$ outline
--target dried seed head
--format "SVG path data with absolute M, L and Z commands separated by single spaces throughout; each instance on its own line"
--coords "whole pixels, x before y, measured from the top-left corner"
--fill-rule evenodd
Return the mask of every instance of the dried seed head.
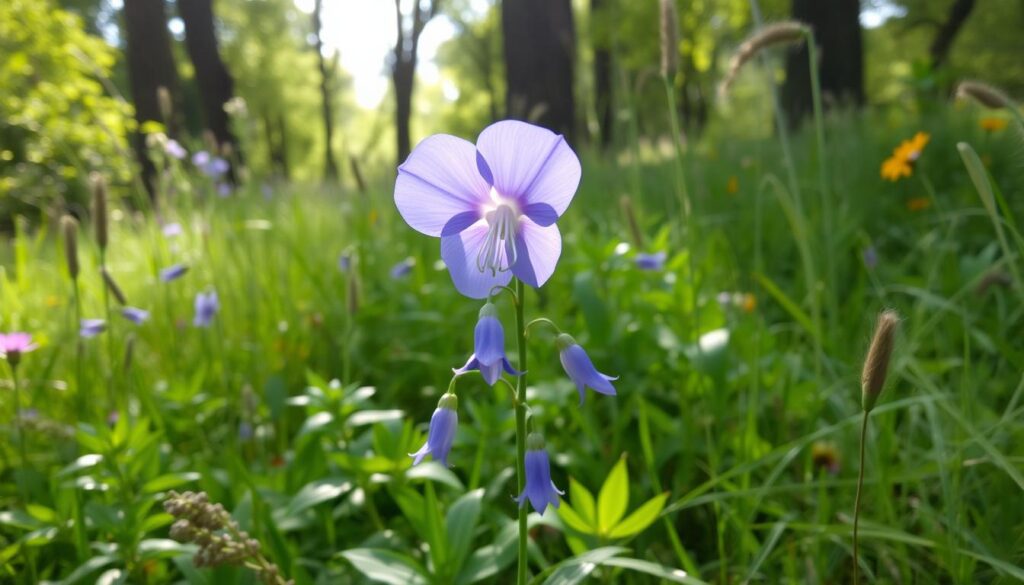
M 766 26 L 756 31 L 742 43 L 731 59 L 728 71 L 718 90 L 720 97 L 725 97 L 743 66 L 755 57 L 761 51 L 771 47 L 796 44 L 803 42 L 811 30 L 807 25 L 798 21 L 785 21 Z
M 159 86 L 157 89 L 157 99 L 162 118 L 165 124 L 169 124 L 173 113 L 173 108 L 171 94 L 167 87 L 163 86 Z
M 72 280 L 77 280 L 80 269 L 78 258 L 78 249 L 77 238 L 78 224 L 74 217 L 69 215 L 64 215 L 61 219 L 61 227 L 63 235 L 67 267 Z
M 899 317 L 895 310 L 885 310 L 879 315 L 874 335 L 864 365 L 862 373 L 862 406 L 865 412 L 870 412 L 873 408 L 884 387 L 888 369 L 895 342 L 895 335 L 899 322 Z
M 642 250 L 644 246 L 644 238 L 637 219 L 632 202 L 632 198 L 625 194 L 620 197 L 620 205 L 623 215 L 627 221 L 627 225 L 633 240 L 634 244 L 638 250 Z
M 106 182 L 102 175 L 97 172 L 90 173 L 90 181 L 92 192 L 92 208 L 95 236 L 101 251 L 105 251 L 108 243 L 108 224 L 107 201 L 107 187 Z
M 118 285 L 109 272 L 105 267 L 101 267 L 101 276 L 108 290 L 122 306 L 127 304 L 126 298 L 123 292 Z
M 660 37 L 661 59 L 661 73 L 663 77 L 670 79 L 674 78 L 678 69 L 678 49 L 679 45 L 678 16 L 675 0 L 660 0 Z
M 968 98 L 972 99 L 980 104 L 992 109 L 1015 109 L 1017 106 L 1004 92 L 990 85 L 976 81 L 962 81 L 957 87 L 955 94 L 956 99 L 963 99 Z

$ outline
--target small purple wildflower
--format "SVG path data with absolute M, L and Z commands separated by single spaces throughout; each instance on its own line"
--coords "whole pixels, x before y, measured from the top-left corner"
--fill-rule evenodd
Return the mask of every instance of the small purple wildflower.
M 663 251 L 651 254 L 643 253 L 638 253 L 635 258 L 636 267 L 642 270 L 659 271 L 663 269 L 667 257 L 667 253 Z
M 263 183 L 261 186 L 261 193 L 265 201 L 270 201 L 273 196 L 273 189 L 271 185 L 267 183 Z
M 161 229 L 163 234 L 166 238 L 171 238 L 179 236 L 183 233 L 183 229 L 180 223 L 176 222 L 172 222 L 163 225 Z
M 229 168 L 229 163 L 223 158 L 211 156 L 209 152 L 205 151 L 199 151 L 192 155 L 192 163 L 204 174 L 212 178 L 217 178 L 226 173 Z
M 109 427 L 112 427 L 116 426 L 120 419 L 120 414 L 118 410 L 110 410 L 107 415 L 106 422 Z
M 0 334 L 0 356 L 4 357 L 12 363 L 18 359 L 21 354 L 30 352 L 37 348 L 36 344 L 32 342 L 32 338 L 31 334 L 20 332 L 13 332 L 5 334 Z
M 18 418 L 24 421 L 35 420 L 39 419 L 40 414 L 37 408 L 33 407 L 19 409 Z
M 404 220 L 414 229 L 426 235 L 441 238 L 441 256 L 458 291 L 471 298 L 486 298 L 494 285 L 507 285 L 513 275 L 535 288 L 543 285 L 553 273 L 561 252 L 561 236 L 556 223 L 572 201 L 581 177 L 580 161 L 563 137 L 541 127 L 518 121 L 506 120 L 492 124 L 483 130 L 474 144 L 451 135 L 437 134 L 424 139 L 398 169 L 394 195 L 396 205 Z
M 82 319 L 80 323 L 80 336 L 83 338 L 92 338 L 102 333 L 106 330 L 106 322 L 101 319 Z
M 726 291 L 722 291 L 717 294 L 716 298 L 718 303 L 723 307 L 729 306 L 732 302 L 732 293 Z
M 456 395 L 447 392 L 439 401 L 430 421 L 427 440 L 421 448 L 415 453 L 409 455 L 414 458 L 413 465 L 417 465 L 429 454 L 443 466 L 448 467 L 447 458 L 452 446 L 457 427 L 458 418 L 457 409 L 458 401 Z
M 591 360 L 583 348 L 570 336 L 564 333 L 557 336 L 556 343 L 560 353 L 560 360 L 565 371 L 572 381 L 576 384 L 582 406 L 585 396 L 585 387 L 589 387 L 598 392 L 607 395 L 616 395 L 616 390 L 610 382 L 618 378 L 605 375 L 597 371 Z
M 414 258 L 406 258 L 393 266 L 389 273 L 391 278 L 395 280 L 401 279 L 410 274 L 415 263 Z
M 175 264 L 160 271 L 159 276 L 160 280 L 164 282 L 170 282 L 179 278 L 185 274 L 189 269 L 188 265 L 182 264 Z
M 530 433 L 527 438 L 527 451 L 525 455 L 525 464 L 526 484 L 522 492 L 516 500 L 521 508 L 528 499 L 535 512 L 543 515 L 549 504 L 554 508 L 558 508 L 560 503 L 558 496 L 565 493 L 558 489 L 551 478 L 549 457 L 546 450 L 543 436 L 538 433 Z
M 193 154 L 191 160 L 192 164 L 199 168 L 204 168 L 210 163 L 211 157 L 208 151 L 202 150 Z
M 196 294 L 195 301 L 195 314 L 193 324 L 197 327 L 208 327 L 219 310 L 219 300 L 216 291 L 211 291 L 207 293 L 201 292 Z
M 497 308 L 488 301 L 479 312 L 479 319 L 474 331 L 474 352 L 463 367 L 454 370 L 455 374 L 460 374 L 475 370 L 479 370 L 485 381 L 492 387 L 500 377 L 503 370 L 514 377 L 522 374 L 511 367 L 505 353 L 505 343 L 503 327 L 497 316 Z
M 878 255 L 875 246 L 871 245 L 864 249 L 862 255 L 864 264 L 869 270 L 873 270 L 878 265 Z
M 338 264 L 339 270 L 344 273 L 347 273 L 351 270 L 352 260 L 351 254 L 348 252 L 343 252 L 339 257 Z
M 183 160 L 187 155 L 187 151 L 180 143 L 173 139 L 169 139 L 164 144 L 164 150 L 167 155 L 178 160 Z
M 150 313 L 144 309 L 128 306 L 121 308 L 121 315 L 130 321 L 131 321 L 137 325 L 141 325 L 149 319 Z
M 230 167 L 228 161 L 220 157 L 214 157 L 210 162 L 206 169 L 207 174 L 212 177 L 219 177 L 227 172 Z
M 246 442 L 252 439 L 254 432 L 253 425 L 249 422 L 244 420 L 239 423 L 238 432 L 238 437 L 241 442 Z
M 232 194 L 234 189 L 229 183 L 222 182 L 217 184 L 216 188 L 218 196 L 224 198 L 228 197 Z

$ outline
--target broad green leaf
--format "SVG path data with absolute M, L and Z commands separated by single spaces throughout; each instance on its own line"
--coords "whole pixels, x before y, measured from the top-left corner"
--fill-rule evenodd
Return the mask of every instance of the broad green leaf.
M 427 535 L 426 539 L 430 546 L 430 551 L 435 567 L 445 567 L 448 553 L 444 521 L 441 515 L 439 503 L 436 497 L 433 482 L 425 482 L 425 492 L 424 517 L 426 525 Z
M 97 453 L 80 456 L 73 462 L 58 472 L 57 477 L 65 477 L 76 473 L 84 469 L 89 469 L 99 464 L 103 460 L 103 456 Z
M 518 529 L 516 521 L 508 521 L 499 532 L 492 544 L 481 547 L 473 552 L 456 580 L 456 585 L 469 585 L 483 580 L 498 574 L 515 560 Z
M 568 502 L 563 501 L 557 511 L 559 518 L 572 530 L 585 534 L 595 534 L 595 527 L 589 524 L 572 508 Z
M 479 518 L 484 490 L 476 489 L 462 496 L 451 506 L 446 517 L 446 530 L 449 552 L 448 559 L 449 575 L 456 575 L 463 565 L 470 548 Z
M 426 479 L 442 483 L 459 491 L 464 491 L 465 487 L 456 475 L 450 470 L 435 462 L 426 462 L 408 469 L 406 473 L 406 478 L 411 480 L 418 479 Z
M 624 538 L 632 536 L 641 532 L 653 523 L 659 516 L 666 503 L 669 493 L 665 492 L 656 496 L 645 503 L 619 523 L 612 529 L 609 535 L 612 538 Z
M 319 412 L 306 419 L 303 424 L 298 433 L 297 438 L 310 434 L 324 431 L 328 425 L 334 422 L 334 416 L 327 412 Z
M 598 496 L 598 509 L 597 513 L 599 534 L 607 534 L 622 518 L 628 505 L 629 495 L 628 474 L 624 455 L 618 461 L 605 481 Z
M 623 547 L 602 547 L 578 556 L 567 559 L 558 564 L 544 581 L 544 585 L 575 585 L 583 581 L 603 562 L 628 550 Z
M 147 482 L 143 485 L 141 492 L 146 494 L 150 494 L 175 488 L 181 485 L 199 480 L 201 476 L 198 472 L 182 472 L 162 475 Z
M 174 540 L 168 539 L 145 539 L 138 544 L 138 552 L 143 560 L 171 558 L 183 554 L 194 554 L 198 548 L 194 545 L 180 543 Z
M 319 504 L 336 498 L 349 491 L 352 487 L 352 483 L 344 478 L 330 478 L 311 482 L 302 487 L 289 503 L 285 511 L 285 516 L 295 516 L 310 508 Z
M 93 573 L 109 565 L 118 560 L 117 557 L 110 555 L 99 555 L 91 558 L 78 567 L 62 580 L 58 582 L 61 585 L 73 585 L 80 582 Z
M 428 581 L 427 575 L 423 568 L 413 559 L 405 555 L 393 551 L 381 549 L 350 549 L 339 554 L 347 560 L 361 573 L 370 579 L 389 585 L 426 585 Z
M 404 414 L 402 410 L 367 410 L 354 413 L 347 420 L 348 425 L 354 427 L 363 426 L 380 422 L 394 421 L 402 419 Z
M 579 515 L 588 525 L 597 527 L 597 517 L 596 506 L 594 498 L 590 491 L 582 484 L 575 480 L 575 478 L 570 478 L 570 485 L 569 489 L 572 506 Z
M 602 561 L 601 564 L 605 566 L 620 567 L 633 571 L 648 574 L 665 581 L 676 583 L 681 583 L 687 585 L 707 585 L 704 581 L 691 577 L 683 570 L 670 568 L 651 562 L 633 558 L 623 557 L 614 557 Z

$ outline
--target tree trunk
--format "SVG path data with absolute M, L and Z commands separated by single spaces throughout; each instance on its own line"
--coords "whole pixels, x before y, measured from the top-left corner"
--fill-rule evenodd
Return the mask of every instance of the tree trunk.
M 827 105 L 844 103 L 860 106 L 864 101 L 862 35 L 859 20 L 859 0 L 834 0 L 826 2 L 819 0 L 792 0 L 792 17 L 808 24 L 813 28 L 819 56 L 818 69 L 823 101 Z M 782 101 L 791 125 L 797 125 L 813 108 L 807 46 L 789 51 L 786 61 L 786 79 L 782 89 Z
M 936 33 L 930 48 L 930 54 L 932 69 L 937 69 L 945 64 L 954 40 L 970 15 L 975 5 L 975 0 L 954 0 L 947 18 Z
M 566 136 L 570 142 L 574 142 L 575 114 L 573 90 L 574 72 L 574 30 L 571 0 L 504 0 L 502 4 L 502 22 L 507 83 L 506 107 L 510 117 L 529 120 Z
M 597 120 L 600 133 L 600 143 L 603 149 L 611 145 L 614 134 L 614 111 L 612 77 L 612 60 L 610 48 L 609 29 L 609 15 L 605 0 L 591 0 L 590 6 L 594 57 L 593 69 L 594 75 L 594 95 Z
M 338 177 L 338 168 L 335 161 L 332 149 L 333 139 L 333 127 L 332 104 L 330 81 L 331 74 L 328 68 L 323 52 L 323 44 L 321 34 L 322 24 L 321 17 L 323 0 L 315 0 L 313 15 L 313 29 L 315 37 L 315 46 L 317 54 L 321 79 L 320 87 L 322 103 L 322 113 L 325 137 L 325 178 L 329 181 L 336 181 Z
M 150 199 L 156 199 L 156 189 L 154 179 L 157 170 L 148 155 L 145 137 L 140 131 L 145 121 L 158 121 L 165 125 L 168 135 L 174 136 L 178 129 L 173 107 L 170 118 L 165 120 L 159 103 L 158 92 L 160 87 L 165 87 L 172 98 L 172 105 L 178 93 L 178 77 L 171 48 L 163 0 L 127 0 L 124 4 L 124 13 L 127 57 L 130 86 L 135 109 L 135 118 L 139 126 L 133 136 L 133 146 L 142 170 L 141 179 Z
M 396 105 L 396 123 L 398 160 L 399 164 L 405 161 L 411 151 L 410 121 L 415 70 L 415 62 L 399 62 L 394 65 L 392 75 L 394 86 Z
M 398 165 L 405 161 L 411 151 L 410 122 L 419 37 L 426 24 L 436 13 L 438 7 L 437 0 L 432 0 L 425 6 L 422 0 L 414 0 L 411 13 L 407 19 L 402 11 L 401 0 L 395 0 L 395 6 L 397 22 L 397 38 L 392 57 L 392 77 L 394 86 L 396 105 L 396 126 Z
M 235 157 L 240 157 L 240 153 L 230 128 L 228 115 L 224 108 L 225 104 L 233 97 L 233 80 L 219 54 L 212 5 L 212 0 L 178 0 L 178 9 L 185 26 L 187 49 L 194 68 L 206 127 L 211 130 L 220 148 L 230 143 Z M 228 178 L 235 183 L 235 170 L 232 165 Z

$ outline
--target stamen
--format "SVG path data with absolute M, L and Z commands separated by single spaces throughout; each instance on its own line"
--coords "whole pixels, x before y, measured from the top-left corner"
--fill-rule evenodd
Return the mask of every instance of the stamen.
M 500 272 L 506 272 L 515 264 L 517 257 L 517 251 L 515 240 L 518 224 L 518 218 L 514 210 L 508 205 L 502 204 L 486 214 L 484 219 L 488 222 L 489 228 L 476 260 L 478 270 L 482 272 L 490 271 L 493 276 Z

